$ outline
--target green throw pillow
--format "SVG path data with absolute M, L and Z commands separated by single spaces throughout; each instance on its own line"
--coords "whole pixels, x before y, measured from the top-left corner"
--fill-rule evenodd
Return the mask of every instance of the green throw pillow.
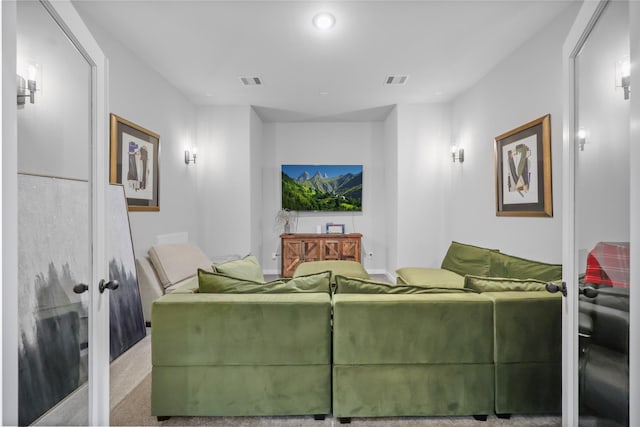
M 225 293 L 242 294 L 265 293 L 329 293 L 329 286 L 331 275 L 330 271 L 289 279 L 275 280 L 267 283 L 234 277 L 216 272 L 209 272 L 199 268 L 198 273 L 199 293 Z
M 452 241 L 452 242 L 442 262 L 441 268 L 454 272 L 462 276 L 469 274 L 481 276 L 488 276 L 490 272 L 491 261 L 490 254 L 498 250 L 494 250 Z
M 264 276 L 259 262 L 255 256 L 250 255 L 242 259 L 227 262 L 213 266 L 213 271 L 237 278 L 241 278 L 257 282 L 264 282 Z
M 339 275 L 335 277 L 336 283 L 336 293 L 344 294 L 346 293 L 355 294 L 416 294 L 439 293 L 462 292 L 474 292 L 468 289 L 418 286 L 406 285 L 397 285 L 389 283 L 349 277 Z
M 520 279 L 506 278 L 484 277 L 467 275 L 465 278 L 465 288 L 471 289 L 478 292 L 491 292 L 514 291 L 546 291 L 546 282 L 532 279 Z

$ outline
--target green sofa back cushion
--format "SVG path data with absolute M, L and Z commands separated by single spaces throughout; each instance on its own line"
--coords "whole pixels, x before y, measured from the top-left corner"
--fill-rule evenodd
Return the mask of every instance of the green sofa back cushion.
M 475 274 L 480 276 L 505 277 L 520 279 L 534 279 L 544 281 L 549 281 L 560 280 L 562 277 L 562 264 L 550 264 L 522 258 L 498 252 L 490 252 L 490 272 L 487 274 Z
M 397 279 L 397 283 L 401 285 L 423 286 L 430 287 L 453 288 L 464 288 L 464 276 L 460 275 L 449 270 L 436 268 L 408 267 L 396 269 Z
M 335 277 L 336 283 L 336 293 L 345 294 L 415 294 L 439 293 L 454 292 L 473 292 L 469 289 L 457 288 L 435 287 L 424 286 L 400 285 L 396 285 L 389 283 L 357 278 L 352 278 L 339 275 Z
M 298 265 L 293 274 L 293 278 L 303 275 L 307 275 L 320 272 L 331 271 L 332 273 L 332 284 L 335 284 L 335 276 L 340 275 L 350 277 L 365 279 L 371 278 L 364 268 L 361 263 L 347 260 L 325 260 L 323 261 L 316 261 L 304 262 Z
M 492 292 L 515 291 L 545 291 L 546 282 L 532 279 L 525 279 L 527 280 L 508 278 L 484 277 L 469 275 L 465 276 L 465 288 L 480 292 Z
M 329 271 L 288 279 L 277 280 L 265 283 L 234 277 L 216 272 L 210 272 L 200 269 L 198 275 L 199 293 L 224 293 L 245 294 L 268 293 L 330 293 L 330 286 L 331 272 Z
M 454 272 L 463 276 L 469 274 L 480 276 L 488 276 L 490 272 L 491 259 L 490 254 L 498 251 L 471 245 L 465 244 L 453 241 L 452 242 L 441 264 L 441 268 Z
M 242 278 L 257 282 L 264 282 L 264 276 L 259 262 L 255 256 L 250 255 L 242 259 L 231 261 L 216 265 L 213 266 L 213 271 L 237 278 Z

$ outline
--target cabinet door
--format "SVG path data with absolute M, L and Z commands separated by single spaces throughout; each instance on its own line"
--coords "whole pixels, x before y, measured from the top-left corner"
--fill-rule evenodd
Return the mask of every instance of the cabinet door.
M 308 262 L 321 260 L 321 242 L 318 238 L 318 240 L 306 240 L 302 242 L 303 248 L 303 261 Z
M 359 240 L 355 239 L 348 239 L 350 240 L 345 240 L 341 242 L 341 260 L 350 260 L 360 262 L 360 244 Z
M 288 239 L 286 240 L 282 240 L 282 275 L 286 277 L 291 277 L 296 268 L 302 261 L 302 253 L 303 255 L 302 244 L 303 242 L 299 240 L 292 240 Z
M 323 260 L 341 260 L 341 242 L 338 240 L 325 240 L 323 246 Z

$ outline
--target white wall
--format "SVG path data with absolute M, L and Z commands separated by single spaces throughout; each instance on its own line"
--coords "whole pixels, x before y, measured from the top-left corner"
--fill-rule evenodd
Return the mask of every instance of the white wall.
M 465 160 L 463 164 L 451 169 L 452 186 L 449 192 L 450 209 L 448 221 L 451 226 L 450 239 L 479 245 L 498 248 L 507 253 L 548 262 L 561 262 L 562 154 L 562 45 L 579 7 L 578 3 L 571 6 L 554 21 L 507 58 L 469 90 L 454 101 L 452 107 L 452 143 L 465 148 Z M 542 116 L 551 113 L 552 176 L 553 182 L 553 218 L 496 217 L 495 185 L 494 137 Z
M 263 132 L 263 122 L 252 107 L 250 110 L 250 172 L 251 176 L 250 181 L 250 204 L 251 226 L 251 248 L 250 252 L 258 256 L 263 253 L 263 243 L 262 239 L 263 233 L 264 219 L 262 213 L 263 201 L 262 194 L 263 166 L 262 162 L 263 154 L 262 144 Z
M 387 190 L 387 201 L 384 210 L 386 214 L 386 223 L 384 228 L 386 235 L 386 240 L 387 244 L 385 250 L 387 274 L 392 273 L 391 276 L 395 280 L 395 270 L 399 267 L 398 262 L 398 238 L 397 234 L 398 220 L 398 195 L 396 190 L 398 186 L 398 108 L 396 105 L 389 114 L 383 124 L 384 146 L 383 154 L 385 159 L 385 182 Z
M 199 108 L 197 115 L 197 135 L 198 147 L 197 182 L 198 194 L 196 206 L 198 235 L 197 242 L 204 252 L 213 259 L 230 255 L 245 255 L 251 252 L 254 242 L 251 235 L 252 229 L 252 163 L 250 130 L 251 126 L 251 108 L 247 106 L 215 106 Z M 254 128 L 259 126 L 254 119 Z M 258 145 L 259 139 L 253 142 Z
M 264 268 L 270 272 L 280 271 L 280 259 L 272 260 L 272 254 L 279 251 L 280 244 L 279 235 L 283 230 L 274 229 L 274 221 L 281 204 L 281 189 L 280 168 L 282 164 L 363 164 L 363 212 L 338 212 L 332 213 L 300 212 L 297 227 L 293 232 L 304 233 L 314 233 L 318 225 L 323 226 L 328 222 L 345 223 L 345 233 L 355 232 L 362 233 L 363 265 L 371 272 L 384 272 L 386 264 L 385 208 L 386 204 L 385 163 L 383 158 L 384 132 L 382 122 L 355 122 L 351 123 L 265 123 L 263 137 L 263 240 L 264 244 L 261 262 Z M 373 257 L 369 259 L 363 255 L 373 252 Z
M 448 198 L 453 196 L 449 191 L 450 186 L 448 174 L 452 167 L 450 152 L 450 105 L 440 104 L 402 104 L 397 107 L 397 191 L 397 266 L 402 267 L 439 267 L 449 243 L 447 231 L 450 225 L 451 213 L 446 202 Z
M 196 108 L 176 88 L 172 86 L 160 75 L 135 56 L 123 45 L 110 36 L 109 33 L 86 17 L 81 15 L 109 60 L 109 84 L 110 112 L 118 115 L 160 135 L 160 152 L 159 169 L 160 177 L 159 212 L 129 212 L 134 249 L 136 256 L 142 256 L 146 254 L 149 247 L 155 244 L 157 235 L 188 231 L 190 241 L 196 242 L 198 235 L 196 207 L 196 200 L 199 196 L 196 186 L 196 172 L 200 165 L 200 156 L 197 164 L 187 166 L 184 161 L 184 148 L 195 144 Z

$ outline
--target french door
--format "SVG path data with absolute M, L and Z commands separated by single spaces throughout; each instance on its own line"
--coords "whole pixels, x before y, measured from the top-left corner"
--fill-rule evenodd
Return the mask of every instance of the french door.
M 568 289 L 563 306 L 563 375 L 563 421 L 565 425 L 626 427 L 630 425 L 630 340 L 632 275 L 631 269 L 632 237 L 631 173 L 634 166 L 631 160 L 631 108 L 630 5 L 628 1 L 590 1 L 584 3 L 568 36 L 563 49 L 565 85 L 563 171 L 563 278 Z
M 17 125 L 18 297 L 18 425 L 107 425 L 109 418 L 109 292 L 99 291 L 98 282 L 107 276 L 105 237 L 106 149 L 106 81 L 105 58 L 70 2 L 23 0 L 16 3 L 16 48 Z

